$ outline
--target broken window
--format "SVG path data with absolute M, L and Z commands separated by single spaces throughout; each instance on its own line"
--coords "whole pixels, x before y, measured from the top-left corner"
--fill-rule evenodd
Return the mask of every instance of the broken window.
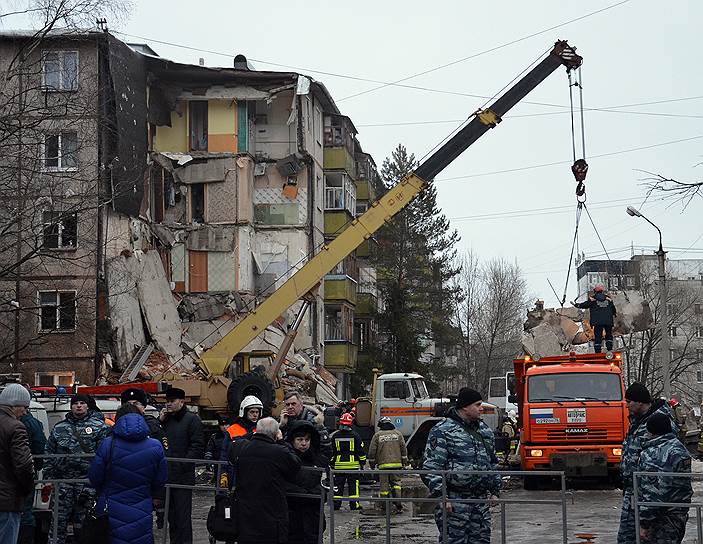
M 354 310 L 345 305 L 337 306 L 329 306 L 325 305 L 325 340 L 334 341 L 342 341 L 351 342 L 353 338 Z
M 43 85 L 47 91 L 73 91 L 78 89 L 78 51 L 44 51 L 42 54 L 42 69 Z
M 77 133 L 74 131 L 68 131 L 54 134 L 47 134 L 44 136 L 43 153 L 43 163 L 45 169 L 58 170 L 75 169 L 77 166 Z
M 163 168 L 153 168 L 151 172 L 151 210 L 151 216 L 155 222 L 160 223 L 163 221 L 164 209 L 165 205 L 164 200 L 164 191 Z
M 208 101 L 189 101 L 189 108 L 190 144 L 190 151 L 208 151 Z
M 39 294 L 40 316 L 40 331 L 44 332 L 55 331 L 68 331 L 75 330 L 76 324 L 76 291 L 41 291 Z
M 267 225 L 295 225 L 299 224 L 299 204 L 295 203 L 275 204 L 265 203 L 263 204 L 255 204 L 254 209 L 254 213 L 255 223 Z
M 42 219 L 43 221 L 43 247 L 49 249 L 71 249 L 77 247 L 77 213 L 71 213 L 63 214 L 55 211 L 44 211 Z
M 356 213 L 356 188 L 354 183 L 346 173 L 340 172 L 331 172 L 325 175 L 325 210 L 346 210 L 353 215 Z
M 206 223 L 205 208 L 205 184 L 199 182 L 199 184 L 190 184 L 190 202 L 191 222 L 196 223 Z

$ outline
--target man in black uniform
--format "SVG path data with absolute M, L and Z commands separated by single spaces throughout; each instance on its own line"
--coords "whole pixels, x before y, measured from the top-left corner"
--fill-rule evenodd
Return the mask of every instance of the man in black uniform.
M 604 285 L 599 283 L 594 286 L 594 296 L 582 303 L 571 302 L 575 307 L 589 310 L 589 315 L 590 323 L 594 330 L 594 353 L 600 353 L 603 339 L 603 333 L 605 332 L 606 349 L 609 353 L 613 348 L 613 332 L 614 319 L 617 314 L 616 309 L 611 298 L 605 294 L 605 290 Z
M 159 418 L 167 439 L 170 458 L 199 459 L 203 458 L 205 446 L 202 422 L 198 416 L 188 410 L 185 404 L 185 390 L 178 388 L 171 388 L 166 391 L 166 407 L 162 410 Z M 168 516 L 170 540 L 171 544 L 192 544 L 193 540 L 192 531 L 192 489 L 171 488 L 170 493 L 170 506 Z M 189 463 L 169 462 L 168 484 L 195 485 L 195 464 Z

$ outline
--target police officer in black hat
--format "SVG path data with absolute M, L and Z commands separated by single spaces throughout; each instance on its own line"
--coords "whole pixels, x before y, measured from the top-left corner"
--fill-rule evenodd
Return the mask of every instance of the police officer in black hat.
M 165 392 L 166 406 L 161 412 L 159 419 L 168 440 L 168 458 L 202 459 L 204 455 L 205 445 L 202 421 L 198 416 L 187 409 L 184 390 L 179 388 L 170 388 Z M 171 544 L 192 544 L 193 540 L 192 531 L 192 489 L 170 488 L 170 504 L 168 516 L 170 539 Z M 179 463 L 170 461 L 168 483 L 195 486 L 195 463 Z

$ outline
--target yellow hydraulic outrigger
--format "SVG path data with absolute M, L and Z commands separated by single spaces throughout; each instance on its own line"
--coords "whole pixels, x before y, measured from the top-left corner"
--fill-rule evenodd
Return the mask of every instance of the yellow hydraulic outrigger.
M 341 261 L 378 230 L 423 190 L 428 180 L 432 179 L 482 135 L 501 121 L 503 115 L 560 66 L 565 66 L 569 71 L 581 65 L 582 59 L 566 41 L 558 41 L 548 56 L 530 71 L 487 109 L 477 111 L 472 120 L 437 150 L 413 172 L 399 182 L 377 201 L 361 216 L 353 220 L 341 234 L 328 244 L 322 246 L 320 251 L 216 344 L 202 355 L 199 364 L 210 376 L 221 375 L 225 373 L 233 358 L 283 313 L 297 301 L 304 297 Z M 284 343 L 287 349 L 279 351 L 275 367 L 276 373 L 286 356 L 293 339 Z

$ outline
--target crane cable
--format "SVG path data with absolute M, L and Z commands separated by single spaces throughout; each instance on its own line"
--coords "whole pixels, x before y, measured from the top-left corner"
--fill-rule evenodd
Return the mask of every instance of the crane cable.
M 569 280 L 572 266 L 574 262 L 574 251 L 579 247 L 578 234 L 582 212 L 585 208 L 590 219 L 590 214 L 586 206 L 586 187 L 584 182 L 588 171 L 588 165 L 585 159 L 586 152 L 585 147 L 585 131 L 582 82 L 581 75 L 581 70 L 579 66 L 576 76 L 572 78 L 572 70 L 567 70 L 569 89 L 572 151 L 573 164 L 571 169 L 577 183 L 575 192 L 577 201 L 575 227 L 568 267 L 562 298 L 560 302 L 562 308 L 564 307 L 568 290 Z M 574 87 L 579 89 L 580 130 L 581 144 L 581 158 L 577 157 L 576 128 L 574 97 Z

